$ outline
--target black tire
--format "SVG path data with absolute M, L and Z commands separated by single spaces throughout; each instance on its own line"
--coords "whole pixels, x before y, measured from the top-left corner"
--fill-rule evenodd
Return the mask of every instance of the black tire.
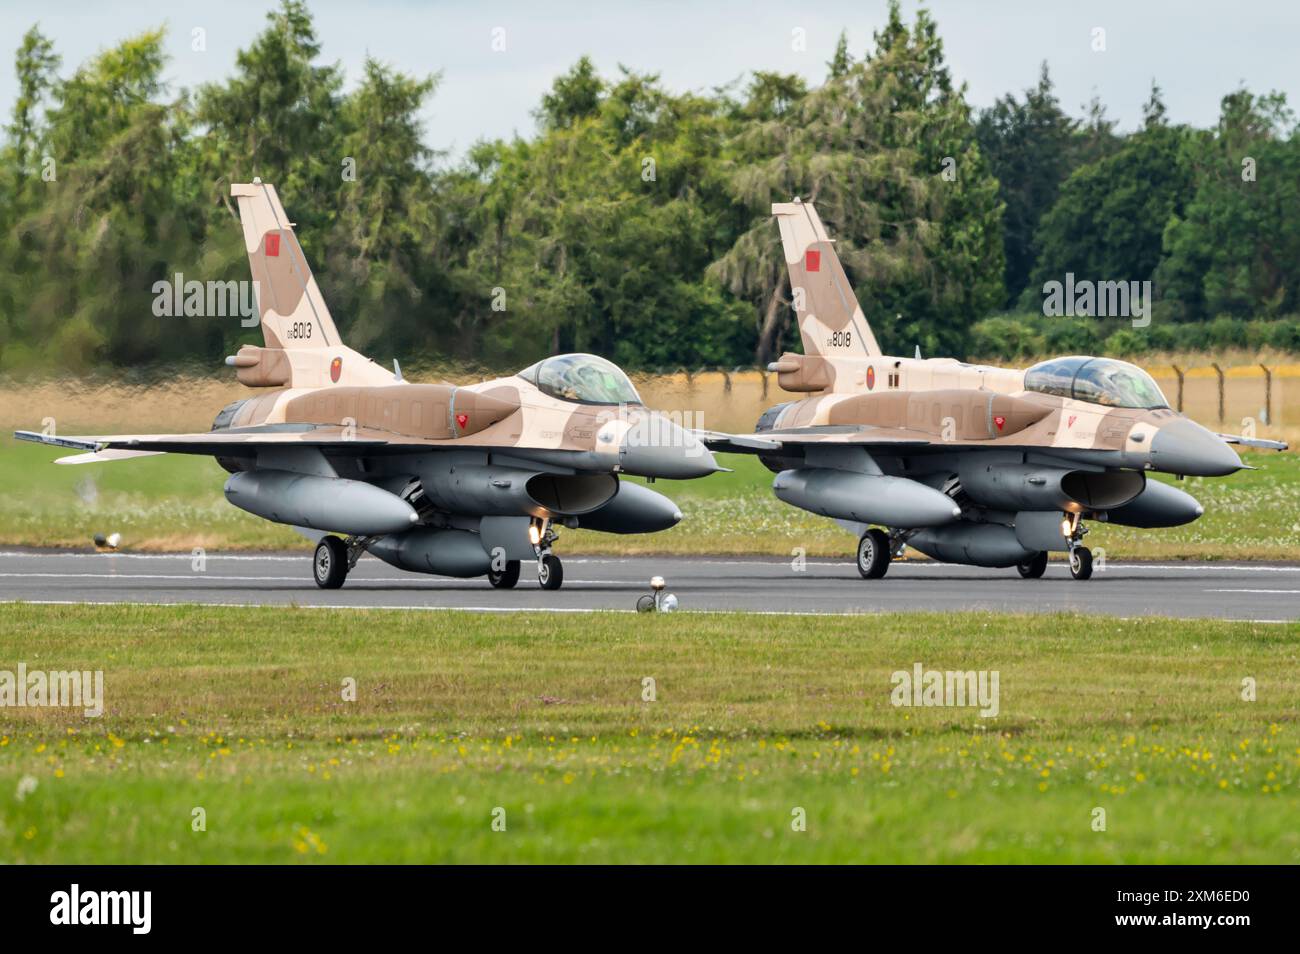
M 1043 577 L 1048 564 L 1048 553 L 1040 550 L 1036 555 L 1027 560 L 1016 565 L 1021 578 L 1036 579 Z
M 557 590 L 561 588 L 563 581 L 563 568 L 560 559 L 552 554 L 547 554 L 542 560 L 539 568 L 538 579 L 543 590 Z
M 883 531 L 874 528 L 867 531 L 860 539 L 857 554 L 857 565 L 860 575 L 865 579 L 878 579 L 884 577 L 888 569 L 890 561 L 889 538 Z
M 337 536 L 324 536 L 318 543 L 313 560 L 313 574 L 316 584 L 323 589 L 336 589 L 342 587 L 348 572 L 348 558 L 346 544 Z
M 655 601 L 653 595 L 644 595 L 637 599 L 636 608 L 637 612 L 642 613 L 647 613 L 655 611 Z
M 506 589 L 513 588 L 519 580 L 521 569 L 521 563 L 517 560 L 506 561 L 505 568 L 500 571 L 489 569 L 487 576 L 488 580 L 494 588 Z
M 1078 546 L 1071 553 L 1070 560 L 1071 576 L 1077 580 L 1087 580 L 1091 578 L 1093 570 L 1092 552 L 1086 547 Z

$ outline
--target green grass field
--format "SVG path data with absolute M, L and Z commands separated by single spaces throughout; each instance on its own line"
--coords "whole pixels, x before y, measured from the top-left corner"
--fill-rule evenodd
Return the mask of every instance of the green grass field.
M 125 548 L 186 551 L 197 545 L 213 549 L 306 548 L 306 541 L 288 528 L 253 517 L 229 505 L 220 492 L 227 474 L 212 459 L 170 455 L 91 465 L 55 466 L 59 450 L 5 439 L 0 440 L 0 545 L 86 547 L 95 533 L 121 532 Z M 749 456 L 722 455 L 721 461 L 736 472 L 685 482 L 659 481 L 654 488 L 674 498 L 686 515 L 681 525 L 661 534 L 628 536 L 566 531 L 560 553 L 706 553 L 788 555 L 799 546 L 810 556 L 841 556 L 853 552 L 854 539 L 831 521 L 780 503 L 770 491 L 772 474 Z M 1247 460 L 1260 469 L 1221 479 L 1189 479 L 1179 484 L 1206 505 L 1206 515 L 1189 526 L 1164 530 L 1140 531 L 1094 523 L 1089 546 L 1106 548 L 1108 558 L 1300 559 L 1300 454 L 1249 454 Z
M 797 617 L 690 613 L 656 616 L 124 607 L 37 607 L 0 607 L 0 669 L 104 669 L 106 713 L 98 720 L 64 709 L 0 708 L 0 860 L 8 862 L 1274 862 L 1300 862 L 1297 792 L 1300 758 L 1295 702 L 1300 692 L 1296 626 L 1072 617 L 940 616 Z M 1000 714 L 982 719 L 974 709 L 893 707 L 890 674 L 919 662 L 932 669 L 998 670 Z M 1257 679 L 1257 702 L 1240 697 L 1246 677 Z M 196 807 L 206 812 L 206 831 L 191 830 Z M 1106 812 L 1106 831 L 1092 830 L 1096 808 Z M 357 680 L 355 702 L 342 698 L 348 678 Z M 806 816 L 806 831 L 791 828 L 797 809 Z M 645 700 L 645 678 L 655 679 L 655 700 Z M 500 808 L 506 831 L 491 827 Z

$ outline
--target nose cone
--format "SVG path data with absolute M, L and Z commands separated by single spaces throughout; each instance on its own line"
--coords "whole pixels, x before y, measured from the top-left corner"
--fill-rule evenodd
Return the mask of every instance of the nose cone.
M 619 462 L 623 472 L 639 476 L 672 479 L 687 479 L 705 476 L 720 470 L 711 452 L 690 433 L 660 414 L 650 413 L 637 420 L 625 433 L 619 449 Z
M 1185 419 L 1179 419 L 1164 425 L 1156 433 L 1151 443 L 1150 458 L 1153 467 L 1162 472 L 1192 476 L 1225 476 L 1240 470 L 1243 465 L 1235 450 L 1214 434 L 1192 421 Z

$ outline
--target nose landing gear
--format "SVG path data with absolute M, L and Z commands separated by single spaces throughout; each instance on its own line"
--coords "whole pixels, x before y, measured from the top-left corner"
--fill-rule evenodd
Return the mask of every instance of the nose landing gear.
M 1073 548 L 1070 552 L 1070 567 L 1072 577 L 1077 580 L 1086 580 L 1091 578 L 1093 570 L 1092 557 L 1091 551 L 1087 547 L 1080 545 Z
M 551 552 L 551 547 L 558 538 L 549 518 L 534 518 L 529 528 L 529 536 L 537 556 L 538 582 L 544 590 L 559 590 L 563 582 L 563 567 L 560 558 Z
M 1090 579 L 1093 571 L 1092 552 L 1080 542 L 1089 529 L 1082 525 L 1081 515 L 1077 513 L 1070 513 L 1062 520 L 1062 532 L 1066 539 L 1069 555 L 1070 572 L 1073 578 L 1081 581 Z

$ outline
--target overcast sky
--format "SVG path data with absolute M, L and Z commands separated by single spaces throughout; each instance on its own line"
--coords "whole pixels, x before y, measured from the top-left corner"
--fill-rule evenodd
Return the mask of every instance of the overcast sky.
M 587 53 L 607 76 L 623 64 L 639 71 L 655 71 L 673 89 L 709 90 L 759 69 L 795 72 L 820 83 L 840 30 L 847 30 L 852 51 L 860 56 L 885 18 L 887 0 L 824 0 L 814 3 L 719 0 L 584 3 L 559 0 L 528 2 L 310 2 L 325 60 L 341 62 L 352 85 L 367 54 L 419 75 L 442 71 L 443 83 L 425 111 L 427 143 L 457 156 L 478 139 L 531 134 L 535 125 L 531 114 L 554 77 Z M 1284 91 L 1293 107 L 1300 104 L 1300 3 L 1137 0 L 937 0 L 924 4 L 909 0 L 902 5 L 909 20 L 918 6 L 928 6 L 937 20 L 953 77 L 968 84 L 968 99 L 979 108 L 1035 82 L 1039 61 L 1048 61 L 1064 108 L 1076 115 L 1095 92 L 1124 130 L 1136 126 L 1153 78 L 1162 86 L 1172 120 L 1206 126 L 1216 120 L 1220 97 L 1243 81 L 1253 91 Z M 150 27 L 167 25 L 168 77 L 174 89 L 220 79 L 233 71 L 235 52 L 263 28 L 271 0 L 181 0 L 120 3 L 109 0 L 67 0 L 51 5 L 0 0 L 0 34 L 6 64 L 0 76 L 0 102 L 7 118 L 16 93 L 11 56 L 25 30 L 37 20 L 63 57 L 65 74 L 97 50 Z M 191 50 L 192 29 L 206 30 L 206 52 Z M 1105 29 L 1105 52 L 1093 52 L 1093 30 Z M 492 51 L 495 28 L 503 28 L 505 51 Z M 806 50 L 794 50 L 795 29 L 804 31 Z

